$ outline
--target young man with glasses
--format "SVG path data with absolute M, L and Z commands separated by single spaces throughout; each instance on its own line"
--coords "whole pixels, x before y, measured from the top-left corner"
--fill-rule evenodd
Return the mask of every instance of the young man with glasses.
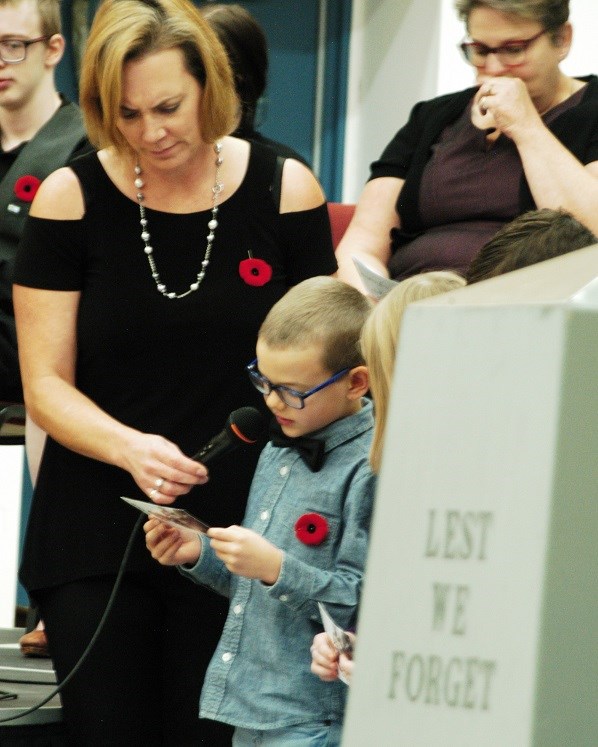
M 205 677 L 199 716 L 235 725 L 233 745 L 339 744 L 346 691 L 343 683 L 324 683 L 310 673 L 310 645 L 321 624 L 318 602 L 324 603 L 335 621 L 346 629 L 355 626 L 366 553 L 375 482 L 368 458 L 373 426 L 372 403 L 363 398 L 368 389 L 368 375 L 359 347 L 359 335 L 371 307 L 359 291 L 336 279 L 319 276 L 296 285 L 272 308 L 261 327 L 256 348 L 258 359 L 247 366 L 250 379 L 263 396 L 279 427 L 262 452 L 252 484 L 243 526 L 208 529 L 207 536 L 168 527 L 152 517 L 145 525 L 147 547 L 162 565 L 176 565 L 191 579 L 229 597 L 229 612 L 223 634 Z
M 22 392 L 18 365 L 15 328 L 11 294 L 13 260 L 31 203 L 39 184 L 49 173 L 66 164 L 74 154 L 88 147 L 79 109 L 76 105 L 67 101 L 57 92 L 54 77 L 55 69 L 63 55 L 65 42 L 61 34 L 59 0 L 0 0 L 0 401 L 22 402 Z

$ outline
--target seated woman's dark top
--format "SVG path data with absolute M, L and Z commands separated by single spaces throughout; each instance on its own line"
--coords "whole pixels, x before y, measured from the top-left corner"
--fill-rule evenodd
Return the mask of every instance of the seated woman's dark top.
M 390 276 L 398 280 L 427 270 L 452 269 L 464 272 L 475 255 L 500 227 L 525 211 L 536 207 L 527 184 L 515 144 L 503 134 L 490 144 L 484 132 L 475 128 L 470 119 L 471 103 L 476 89 L 472 88 L 417 104 L 412 111 L 409 121 L 393 138 L 378 161 L 372 163 L 370 179 L 391 176 L 406 180 L 396 205 L 402 227 L 391 231 L 392 256 L 389 265 Z M 543 116 L 544 123 L 584 165 L 598 159 L 598 77 L 588 76 L 584 87 Z

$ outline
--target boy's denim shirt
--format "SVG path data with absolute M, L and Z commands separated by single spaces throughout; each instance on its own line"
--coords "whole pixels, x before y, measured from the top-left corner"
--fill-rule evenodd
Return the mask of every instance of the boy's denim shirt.
M 314 634 L 323 630 L 316 602 L 323 602 L 336 622 L 345 628 L 355 625 L 366 556 L 376 480 L 368 461 L 373 425 L 372 403 L 364 399 L 361 411 L 331 424 L 314 435 L 326 439 L 325 460 L 320 472 L 312 472 L 294 449 L 267 444 L 261 455 L 251 487 L 243 525 L 264 536 L 284 552 L 280 575 L 274 586 L 231 574 L 211 550 L 208 539 L 202 535 L 202 553 L 195 567 L 180 572 L 230 598 L 229 610 L 224 630 L 205 677 L 200 706 L 200 716 L 251 729 L 278 729 L 298 724 L 342 719 L 347 687 L 339 681 L 326 683 L 310 672 L 311 659 L 310 648 Z M 321 544 L 307 545 L 297 538 L 294 527 L 299 517 L 315 511 L 328 521 L 328 535 Z

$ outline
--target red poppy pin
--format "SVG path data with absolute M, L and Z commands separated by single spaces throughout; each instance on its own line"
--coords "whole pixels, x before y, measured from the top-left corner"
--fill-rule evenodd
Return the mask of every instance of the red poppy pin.
M 310 545 L 317 545 L 322 543 L 326 538 L 328 534 L 328 523 L 326 518 L 317 513 L 309 513 L 301 516 L 297 521 L 294 528 L 296 537 L 305 544 Z
M 32 202 L 37 191 L 41 183 L 40 179 L 32 175 L 23 175 L 15 182 L 14 189 L 15 196 L 21 200 L 27 202 Z
M 239 272 L 240 276 L 246 284 L 257 287 L 264 285 L 269 282 L 272 276 L 272 267 L 265 261 L 261 259 L 254 259 L 250 250 L 247 259 L 242 260 L 239 264 Z

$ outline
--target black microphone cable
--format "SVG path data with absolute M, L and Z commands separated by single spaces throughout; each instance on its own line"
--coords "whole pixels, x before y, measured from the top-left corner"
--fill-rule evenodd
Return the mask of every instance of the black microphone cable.
M 57 695 L 71 680 L 79 670 L 91 651 L 104 626 L 112 607 L 121 584 L 127 562 L 131 553 L 135 536 L 145 517 L 142 513 L 138 518 L 134 526 L 126 546 L 116 579 L 105 609 L 95 631 L 86 648 L 78 661 L 70 672 L 58 686 L 48 695 L 35 705 L 14 715 L 0 719 L 0 724 L 22 718 L 39 709 Z
M 201 460 L 207 463 L 227 452 L 240 446 L 254 444 L 265 429 L 265 420 L 259 411 L 252 407 L 242 407 L 232 413 L 229 417 L 224 431 L 217 435 L 196 454 L 191 458 Z M 61 683 L 48 695 L 35 705 L 17 714 L 0 719 L 0 724 L 19 719 L 39 709 L 57 695 L 79 670 L 91 651 L 108 617 L 121 584 L 125 568 L 132 549 L 135 535 L 145 518 L 143 514 L 137 519 L 130 536 L 108 602 L 96 629 L 86 648 L 77 663 Z

